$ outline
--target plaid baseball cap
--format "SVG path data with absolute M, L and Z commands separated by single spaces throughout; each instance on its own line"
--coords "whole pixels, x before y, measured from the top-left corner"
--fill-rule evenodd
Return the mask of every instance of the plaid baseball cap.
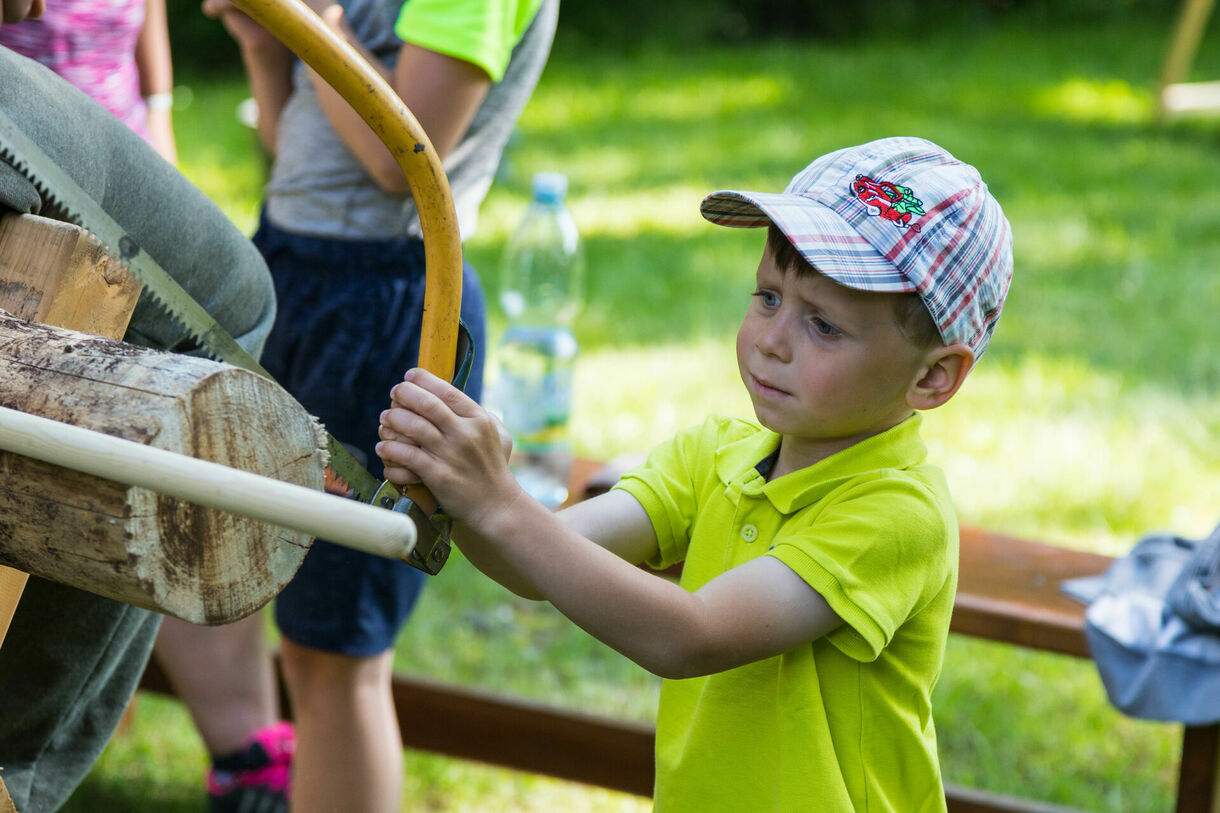
M 892 137 L 834 151 L 811 162 L 780 194 L 724 190 L 709 195 L 701 204 L 701 214 L 712 223 L 732 227 L 759 228 L 774 223 L 817 271 L 846 287 L 877 292 L 918 292 L 947 344 L 962 342 L 980 356 L 990 340 L 1008 291 L 1013 271 L 1011 230 L 1008 221 L 975 168 L 959 161 L 934 143 L 915 137 Z

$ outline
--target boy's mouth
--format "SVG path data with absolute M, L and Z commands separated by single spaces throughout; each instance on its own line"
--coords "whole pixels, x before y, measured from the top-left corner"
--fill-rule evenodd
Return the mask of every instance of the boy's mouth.
M 770 398 L 776 398 L 790 395 L 790 393 L 751 373 L 749 374 L 752 389 L 760 395 Z

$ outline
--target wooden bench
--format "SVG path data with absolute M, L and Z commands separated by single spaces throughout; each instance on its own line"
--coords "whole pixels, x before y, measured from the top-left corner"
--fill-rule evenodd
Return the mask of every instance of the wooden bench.
M 406 675 L 396 675 L 393 688 L 404 746 L 647 796 L 652 792 L 654 731 L 653 726 L 592 715 Z M 1083 658 L 1090 657 L 1083 631 L 1084 607 L 1059 593 L 1062 579 L 1102 573 L 1112 561 L 1109 557 L 1066 549 L 965 527 L 961 535 L 961 574 L 951 629 L 959 634 Z M 1185 727 L 1178 776 L 1176 813 L 1220 813 L 1220 725 Z M 952 813 L 1051 813 L 1065 808 L 951 785 L 946 792 Z M 584 487 L 599 466 L 589 461 L 579 461 L 573 472 L 574 494 L 588 496 Z M 145 674 L 141 688 L 166 694 L 173 692 L 154 662 Z

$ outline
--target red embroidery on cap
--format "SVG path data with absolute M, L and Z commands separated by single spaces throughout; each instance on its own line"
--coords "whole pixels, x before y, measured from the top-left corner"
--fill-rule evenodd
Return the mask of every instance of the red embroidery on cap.
M 857 175 L 855 180 L 851 185 L 851 194 L 863 203 L 871 216 L 879 216 L 902 228 L 910 228 L 916 232 L 920 231 L 918 224 L 911 224 L 912 217 L 925 215 L 922 203 L 909 188 L 886 181 L 876 181 L 867 176 Z

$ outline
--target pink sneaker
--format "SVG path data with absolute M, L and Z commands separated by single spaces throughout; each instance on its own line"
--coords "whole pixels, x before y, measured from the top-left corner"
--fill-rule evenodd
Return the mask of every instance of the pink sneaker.
M 258 730 L 249 739 L 243 750 L 215 759 L 207 777 L 208 813 L 287 813 L 291 790 L 291 769 L 296 740 L 293 725 L 285 721 Z

